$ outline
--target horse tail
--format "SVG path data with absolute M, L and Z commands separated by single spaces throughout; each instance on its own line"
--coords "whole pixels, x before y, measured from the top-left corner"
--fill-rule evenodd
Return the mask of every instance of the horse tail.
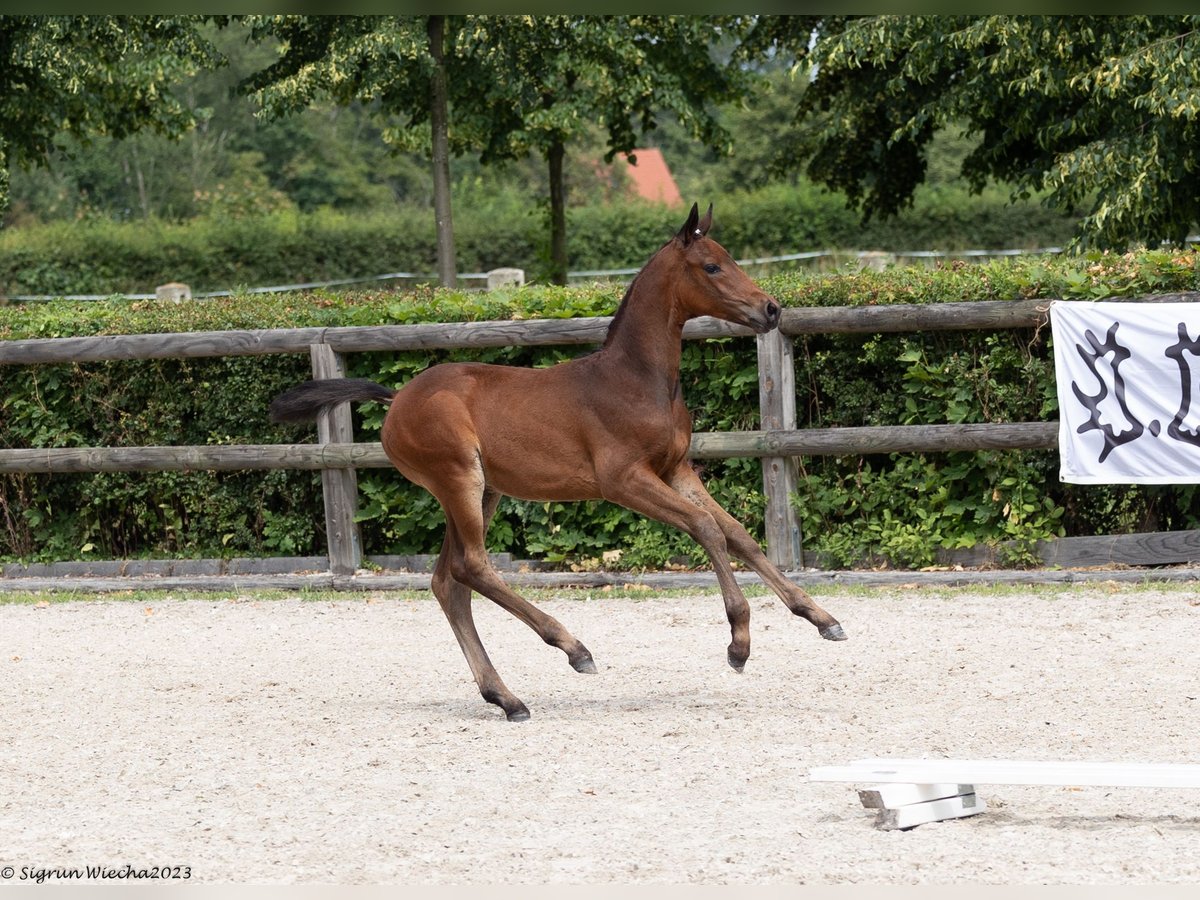
M 322 410 L 338 403 L 356 401 L 375 401 L 389 403 L 395 395 L 396 391 L 366 379 L 320 379 L 305 382 L 275 397 L 270 404 L 269 411 L 271 421 L 277 423 L 301 423 L 313 421 Z

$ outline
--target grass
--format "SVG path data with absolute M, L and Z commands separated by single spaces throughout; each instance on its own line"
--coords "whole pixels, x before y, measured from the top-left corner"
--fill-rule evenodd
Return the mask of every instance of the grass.
M 281 590 L 227 590 L 182 592 L 167 590 L 134 589 L 114 592 L 64 591 L 0 591 L 0 605 L 43 605 L 76 602 L 112 602 L 157 603 L 184 600 L 212 602 L 266 602 L 288 600 L 337 602 L 402 601 L 433 601 L 432 593 L 422 590 L 389 591 Z M 1152 581 L 1131 583 L 1099 580 L 1075 583 L 974 585 L 965 587 L 911 584 L 899 585 L 857 585 L 823 584 L 805 588 L 814 597 L 869 599 L 885 593 L 916 592 L 950 601 L 965 593 L 999 599 L 1034 595 L 1051 599 L 1071 596 L 1083 591 L 1132 594 L 1151 591 L 1196 594 L 1195 583 Z M 586 588 L 528 588 L 520 590 L 523 596 L 535 603 L 551 600 L 588 601 L 600 599 L 646 600 L 700 596 L 720 596 L 716 587 L 659 589 L 630 585 Z M 746 585 L 743 589 L 748 598 L 771 597 L 773 592 L 762 585 Z

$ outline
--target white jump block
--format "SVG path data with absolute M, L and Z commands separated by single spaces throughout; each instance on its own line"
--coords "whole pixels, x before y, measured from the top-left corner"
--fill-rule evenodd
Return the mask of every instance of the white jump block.
M 864 808 L 877 809 L 892 809 L 913 804 L 963 795 L 974 792 L 974 786 L 970 784 L 953 783 L 933 784 L 917 784 L 896 783 L 892 784 L 877 784 L 871 789 L 858 790 Z
M 876 827 L 882 830 L 904 830 L 924 824 L 975 815 L 986 811 L 986 803 L 972 791 L 961 795 L 906 805 L 898 808 L 888 808 L 880 809 L 876 818 Z
M 858 792 L 864 807 L 879 810 L 876 825 L 885 830 L 912 828 L 920 824 L 973 815 L 985 811 L 986 806 L 974 789 L 976 783 L 1038 785 L 1187 788 L 1200 786 L 1200 765 L 1128 763 L 920 759 L 864 759 L 842 766 L 816 767 L 809 772 L 809 781 L 873 783 L 874 787 Z

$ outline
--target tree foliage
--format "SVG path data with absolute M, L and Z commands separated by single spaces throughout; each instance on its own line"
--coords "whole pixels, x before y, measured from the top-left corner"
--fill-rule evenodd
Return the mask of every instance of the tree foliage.
M 428 144 L 432 167 L 439 275 L 443 285 L 454 286 L 456 267 L 450 197 L 449 156 L 450 152 L 449 85 L 465 86 L 455 54 L 446 55 L 446 46 L 455 26 L 447 27 L 448 16 L 390 16 L 248 16 L 253 40 L 273 39 L 281 44 L 280 59 L 244 80 L 243 89 L 256 92 L 266 116 L 278 117 L 304 110 L 324 96 L 343 106 L 361 102 L 376 110 L 385 123 L 383 137 L 397 149 L 408 147 L 425 135 L 421 126 L 429 121 Z
M 13 16 L 0 16 L 0 211 L 8 204 L 8 168 L 42 162 L 70 136 L 86 139 L 99 134 L 119 139 L 146 129 L 178 136 L 194 122 L 191 112 L 172 92 L 172 86 L 202 65 L 218 63 L 211 46 L 199 33 L 197 16 Z
M 459 104 L 478 129 L 482 160 L 515 159 L 534 151 L 546 159 L 549 169 L 552 270 L 556 281 L 565 283 L 567 265 L 565 228 L 566 186 L 562 172 L 566 145 L 597 124 L 606 137 L 605 162 L 635 149 L 644 135 L 657 127 L 659 116 L 672 115 L 694 137 L 715 150 L 726 150 L 731 140 L 716 118 L 716 105 L 737 99 L 750 85 L 748 73 L 715 59 L 711 48 L 723 38 L 727 29 L 717 19 L 689 16 L 477 16 L 461 32 L 460 48 L 487 76 L 479 89 Z
M 714 56 L 712 47 L 731 31 L 713 18 L 689 16 L 477 16 L 462 33 L 462 50 L 480 64 L 480 71 L 497 76 L 478 86 L 483 92 L 475 111 L 484 160 L 511 159 L 578 134 L 586 123 L 601 124 L 607 141 L 606 161 L 633 149 L 644 134 L 655 129 L 663 115 L 674 115 L 697 139 L 715 148 L 725 149 L 731 139 L 714 114 L 717 104 L 736 101 L 752 84 L 746 72 L 725 65 Z
M 757 50 L 783 45 L 811 65 L 812 81 L 799 100 L 798 114 L 806 129 L 804 139 L 781 155 L 782 167 L 806 165 L 810 177 L 844 193 L 867 214 L 891 215 L 911 202 L 913 191 L 925 176 L 927 146 L 937 130 L 961 124 L 977 143 L 962 165 L 962 173 L 977 190 L 990 180 L 1007 182 L 1019 198 L 1043 191 L 1046 202 L 1065 210 L 1084 209 L 1077 240 L 1084 244 L 1118 248 L 1134 242 L 1182 241 L 1200 218 L 1200 194 L 1195 190 L 1200 154 L 1200 16 L 875 16 L 827 18 L 796 23 L 765 22 L 758 29 Z
M 248 27 L 234 20 L 221 29 L 210 23 L 199 29 L 222 59 L 220 67 L 207 66 L 184 80 L 173 92 L 197 123 L 179 140 L 146 131 L 120 140 L 98 135 L 84 142 L 67 135 L 43 167 L 13 171 L 10 208 L 5 215 L 6 227 L 58 220 L 104 219 L 176 222 L 196 218 L 234 219 L 293 207 L 305 212 L 328 208 L 360 211 L 394 209 L 397 202 L 416 207 L 428 206 L 430 193 L 428 166 L 416 155 L 391 153 L 380 135 L 380 126 L 359 103 L 346 106 L 318 102 L 304 112 L 275 120 L 257 117 L 258 103 L 234 90 L 245 77 L 270 65 L 279 55 L 274 45 L 247 42 Z
M 453 153 L 477 152 L 484 163 L 519 159 L 533 152 L 542 156 L 549 166 L 552 268 L 558 281 L 566 280 L 564 159 L 567 145 L 598 125 L 607 137 L 606 160 L 635 148 L 642 134 L 656 127 L 658 116 L 670 113 L 696 137 L 716 149 L 730 143 L 715 115 L 716 104 L 736 98 L 750 81 L 746 72 L 717 62 L 709 48 L 725 33 L 720 20 L 701 17 L 635 16 L 472 16 L 444 16 L 444 57 L 436 61 L 430 49 L 427 17 L 341 17 L 263 16 L 250 19 L 254 37 L 279 39 L 284 50 L 278 61 L 246 80 L 268 115 L 278 116 L 304 109 L 324 95 L 341 104 L 366 103 L 386 120 L 383 135 L 396 148 L 410 151 L 430 148 L 432 109 L 429 86 L 439 66 L 444 73 L 450 117 L 447 141 Z

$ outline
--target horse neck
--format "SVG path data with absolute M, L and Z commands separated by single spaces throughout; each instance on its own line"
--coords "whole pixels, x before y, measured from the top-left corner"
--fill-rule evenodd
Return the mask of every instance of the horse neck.
M 646 373 L 660 372 L 671 382 L 677 381 L 681 358 L 682 330 L 688 317 L 679 310 L 671 285 L 663 266 L 653 264 L 658 260 L 657 256 L 634 278 L 610 326 L 603 349 L 608 357 L 621 359 L 623 365 L 632 365 Z

